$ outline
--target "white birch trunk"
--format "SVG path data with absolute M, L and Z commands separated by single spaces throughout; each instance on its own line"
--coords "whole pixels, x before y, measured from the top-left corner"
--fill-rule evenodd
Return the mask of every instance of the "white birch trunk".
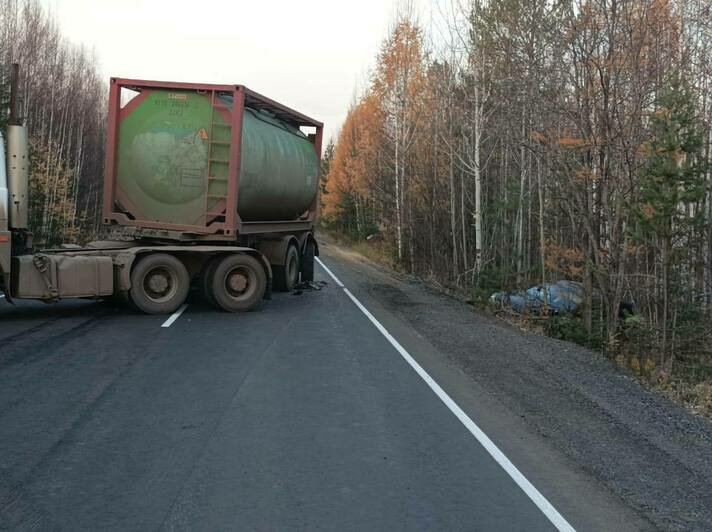
M 475 231 L 475 259 L 474 274 L 478 276 L 482 268 L 482 215 L 481 206 L 482 202 L 481 171 L 481 163 L 480 158 L 483 117 L 483 111 L 480 100 L 479 81 L 479 71 L 480 65 L 475 65 L 474 72 L 474 106 L 475 110 L 474 125 L 474 169 L 475 191 L 474 219 Z

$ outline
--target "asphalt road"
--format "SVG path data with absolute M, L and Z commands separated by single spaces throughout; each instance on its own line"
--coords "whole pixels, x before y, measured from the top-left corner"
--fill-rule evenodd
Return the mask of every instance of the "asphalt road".
M 193 296 L 186 311 L 165 328 L 166 317 L 140 315 L 104 302 L 64 302 L 50 306 L 26 301 L 12 307 L 0 299 L 0 529 L 39 530 L 293 530 L 554 530 L 556 512 L 579 530 L 646 529 L 652 526 L 599 482 L 528 430 L 517 414 L 494 402 L 422 335 L 371 297 L 353 265 L 324 246 L 323 261 L 433 382 L 483 431 L 521 473 L 520 479 L 495 459 L 452 410 L 336 282 L 320 267 L 317 277 L 329 283 L 320 291 L 276 295 L 254 312 L 236 315 L 217 312 Z M 522 483 L 527 483 L 552 506 L 546 512 Z

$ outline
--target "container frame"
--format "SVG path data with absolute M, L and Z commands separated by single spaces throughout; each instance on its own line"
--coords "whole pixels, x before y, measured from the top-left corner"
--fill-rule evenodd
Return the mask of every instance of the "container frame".
M 200 240 L 235 240 L 241 234 L 267 233 L 300 231 L 313 229 L 317 214 L 318 194 L 307 212 L 299 219 L 250 222 L 242 222 L 237 211 L 239 191 L 243 115 L 245 106 L 271 112 L 275 117 L 296 127 L 315 127 L 315 133 L 307 136 L 314 147 L 318 163 L 318 180 L 321 166 L 321 154 L 324 124 L 241 85 L 230 85 L 156 81 L 119 78 L 110 78 L 102 217 L 103 224 L 133 228 L 135 233 L 145 229 L 148 234 L 160 233 L 179 240 L 193 239 Z M 131 216 L 118 208 L 117 200 L 122 201 L 124 207 L 129 208 L 132 203 L 126 198 L 120 198 L 120 193 L 117 189 L 117 162 L 119 127 L 121 121 L 143 99 L 141 92 L 152 89 L 187 90 L 205 94 L 213 103 L 213 113 L 221 113 L 231 126 L 231 136 L 229 150 L 227 193 L 225 204 L 220 213 L 208 212 L 207 204 L 203 224 L 190 225 L 174 224 L 142 219 L 135 209 Z M 121 107 L 121 89 L 127 89 L 138 92 L 137 96 Z M 217 94 L 230 94 L 233 99 L 232 109 L 217 103 Z

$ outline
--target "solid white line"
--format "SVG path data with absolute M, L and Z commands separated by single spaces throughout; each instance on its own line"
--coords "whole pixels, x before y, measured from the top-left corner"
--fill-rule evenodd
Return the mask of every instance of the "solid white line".
M 181 315 L 187 308 L 189 304 L 183 304 L 179 309 L 164 322 L 161 326 L 163 328 L 167 328 L 171 326 Z
M 441 387 L 415 360 L 408 352 L 363 305 L 343 284 L 320 259 L 316 258 L 317 261 L 343 291 L 390 343 L 477 440 L 492 457 L 516 483 L 559 531 L 574 532 L 576 531 L 553 506 L 528 480 L 492 441 L 450 397 Z
M 327 266 L 318 258 L 316 258 L 316 260 L 323 269 L 329 274 L 339 287 L 344 288 L 346 287 L 343 284 Z

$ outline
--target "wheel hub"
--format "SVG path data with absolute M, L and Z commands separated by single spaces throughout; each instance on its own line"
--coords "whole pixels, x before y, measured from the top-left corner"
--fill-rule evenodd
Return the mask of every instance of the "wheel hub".
M 248 279 L 243 273 L 239 272 L 234 272 L 229 278 L 228 283 L 230 290 L 236 292 L 243 292 L 247 287 L 248 283 Z
M 174 295 L 177 289 L 175 278 L 171 270 L 163 266 L 155 268 L 148 272 L 144 278 L 143 283 L 144 293 L 152 300 L 158 302 L 165 301 Z
M 160 294 L 165 292 L 169 285 L 169 281 L 167 277 L 162 273 L 157 272 L 150 276 L 148 282 L 148 286 L 151 291 L 156 294 Z

